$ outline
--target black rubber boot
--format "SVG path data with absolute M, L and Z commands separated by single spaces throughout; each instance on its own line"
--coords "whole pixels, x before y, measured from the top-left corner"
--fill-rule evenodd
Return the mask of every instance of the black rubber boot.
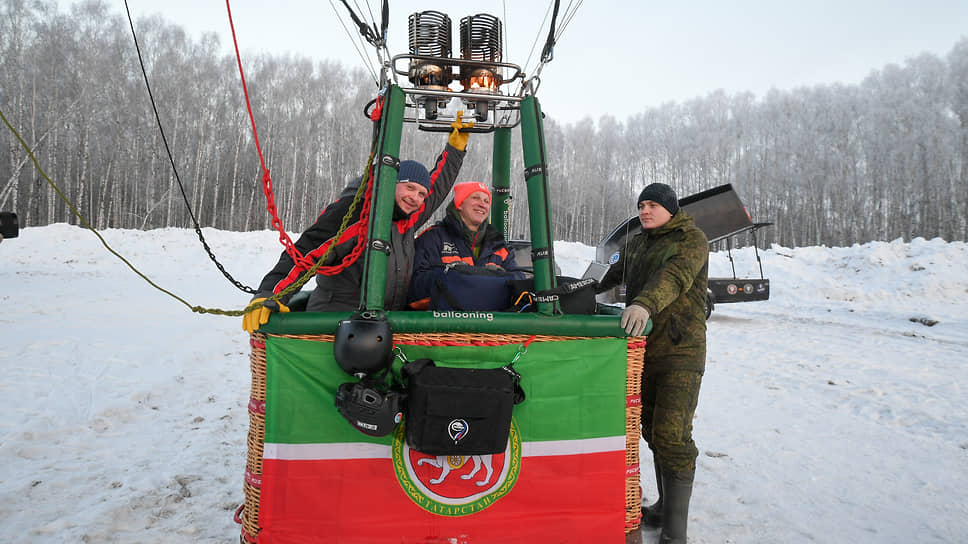
M 659 541 L 662 544 L 686 544 L 687 538 L 687 526 L 688 510 L 695 470 L 685 472 L 665 472 L 662 477 L 663 499 L 663 521 L 662 530 Z
M 663 515 L 663 494 L 662 473 L 658 461 L 653 453 L 653 462 L 655 471 L 657 491 L 658 491 L 658 498 L 656 502 L 649 506 L 644 506 L 641 508 L 642 516 L 642 525 L 649 527 L 661 527 Z

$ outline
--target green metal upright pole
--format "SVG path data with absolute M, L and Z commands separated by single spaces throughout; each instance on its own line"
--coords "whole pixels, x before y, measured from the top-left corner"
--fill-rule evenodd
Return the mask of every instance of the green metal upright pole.
M 381 127 L 376 155 L 373 160 L 375 183 L 372 196 L 367 242 L 366 259 L 361 305 L 368 310 L 383 310 L 385 302 L 386 274 L 395 191 L 405 100 L 403 91 L 397 85 L 391 85 L 385 95 L 381 120 Z
M 530 95 L 521 102 L 521 127 L 529 210 L 535 290 L 540 291 L 556 286 L 553 251 L 552 225 L 547 176 L 547 163 L 543 130 L 542 114 L 537 98 Z M 541 314 L 554 314 L 555 302 L 539 302 L 537 312 Z
M 509 205 L 512 198 L 510 190 L 510 154 L 511 130 L 508 126 L 495 129 L 493 141 L 492 174 L 492 192 L 493 198 L 491 212 L 491 224 L 503 234 L 506 241 L 512 239 L 509 212 Z

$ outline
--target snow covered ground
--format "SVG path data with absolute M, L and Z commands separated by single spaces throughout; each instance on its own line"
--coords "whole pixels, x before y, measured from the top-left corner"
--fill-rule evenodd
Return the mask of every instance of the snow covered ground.
M 968 316 L 968 244 L 918 239 L 911 242 L 876 242 L 845 248 L 773 248 L 762 253 L 764 268 L 773 285 L 770 301 L 718 306 L 709 321 L 708 363 L 694 429 L 700 455 L 690 516 L 690 543 L 907 543 L 964 542 L 968 531 Z M 21 237 L 0 243 L 0 396 L 7 407 L 0 421 L 0 534 L 13 543 L 88 543 L 237 542 L 239 531 L 232 514 L 241 503 L 249 387 L 248 343 L 239 318 L 192 313 L 186 305 L 157 290 L 108 252 L 90 231 L 61 224 L 21 230 Z M 221 277 L 191 230 L 104 231 L 107 242 L 154 282 L 194 306 L 239 310 L 249 298 Z M 205 229 L 205 237 L 229 272 L 242 282 L 253 286 L 274 262 L 280 249 L 275 232 L 235 233 Z M 554 247 L 564 275 L 580 275 L 595 250 L 580 244 L 559 242 Z M 752 250 L 733 251 L 740 275 L 757 273 Z M 711 275 L 729 275 L 729 264 L 723 252 L 711 255 Z M 654 490 L 650 470 L 642 471 L 647 494 Z M 655 531 L 645 531 L 643 542 L 656 541 Z

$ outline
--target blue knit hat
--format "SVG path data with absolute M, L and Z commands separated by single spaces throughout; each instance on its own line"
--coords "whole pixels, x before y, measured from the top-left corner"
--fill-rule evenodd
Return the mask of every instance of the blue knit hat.
M 431 188 L 430 175 L 427 169 L 419 162 L 411 160 L 401 161 L 396 182 L 413 182 L 424 186 L 429 192 Z

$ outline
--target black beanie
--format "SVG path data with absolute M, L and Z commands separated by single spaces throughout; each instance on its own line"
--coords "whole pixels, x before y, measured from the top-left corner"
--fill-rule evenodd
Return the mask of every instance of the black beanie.
M 654 183 L 645 187 L 639 196 L 637 203 L 648 200 L 658 203 L 666 209 L 674 216 L 679 208 L 677 195 L 673 189 L 668 185 L 661 183 Z

